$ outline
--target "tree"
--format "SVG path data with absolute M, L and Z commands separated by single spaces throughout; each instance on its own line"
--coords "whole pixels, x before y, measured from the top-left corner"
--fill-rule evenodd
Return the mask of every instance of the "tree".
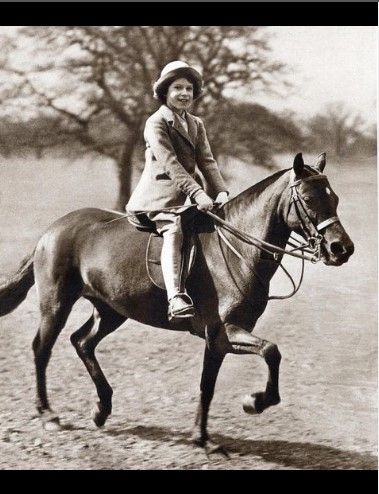
M 278 82 L 284 65 L 270 61 L 268 40 L 263 28 L 240 26 L 235 27 L 205 26 L 84 26 L 79 27 L 32 27 L 24 28 L 19 39 L 18 52 L 23 54 L 24 63 L 11 62 L 9 57 L 6 67 L 7 72 L 17 76 L 14 86 L 16 93 L 8 97 L 8 104 L 23 101 L 28 111 L 54 120 L 54 131 L 48 140 L 43 136 L 43 146 L 54 145 L 65 140 L 79 142 L 84 150 L 112 157 L 116 162 L 119 180 L 119 190 L 116 208 L 123 209 L 130 195 L 132 164 L 137 148 L 142 142 L 142 127 L 146 117 L 158 107 L 152 96 L 152 86 L 164 65 L 170 61 L 180 59 L 194 65 L 202 72 L 207 93 L 195 105 L 194 112 L 205 117 L 210 116 L 210 138 L 217 152 L 220 122 L 217 122 L 218 107 L 226 100 L 225 92 L 242 87 L 268 89 Z M 40 142 L 40 135 L 33 137 L 35 143 Z M 25 53 L 29 53 L 25 67 Z
M 315 151 L 325 150 L 339 158 L 345 156 L 349 148 L 354 145 L 354 142 L 362 136 L 363 128 L 363 120 L 359 115 L 355 115 L 340 102 L 328 104 L 324 112 L 316 115 L 308 121 L 308 142 L 310 147 Z
M 216 114 L 211 118 L 212 128 L 216 130 L 214 140 L 217 144 L 217 149 L 220 155 L 233 155 L 245 160 L 253 160 L 257 165 L 272 167 L 272 154 L 288 151 L 296 151 L 302 147 L 303 138 L 302 132 L 296 124 L 293 115 L 289 114 L 277 115 L 260 105 L 246 102 L 238 102 L 234 100 L 227 100 L 220 105 Z
M 349 155 L 356 156 L 377 157 L 377 129 L 375 124 L 373 124 L 363 133 L 349 146 Z

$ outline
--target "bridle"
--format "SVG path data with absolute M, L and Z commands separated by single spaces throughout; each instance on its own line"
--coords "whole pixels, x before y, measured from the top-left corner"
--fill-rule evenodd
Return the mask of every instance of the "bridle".
M 317 224 L 314 223 L 310 217 L 307 211 L 305 202 L 297 188 L 303 182 L 318 180 L 327 180 L 326 175 L 319 173 L 317 170 L 313 169 L 316 173 L 316 175 L 312 175 L 304 178 L 296 179 L 293 169 L 291 173 L 289 186 L 291 190 L 291 197 L 289 207 L 287 214 L 287 217 L 292 205 L 294 206 L 297 216 L 302 228 L 302 233 L 304 236 L 308 246 L 313 252 L 313 257 L 310 262 L 317 263 L 321 258 L 321 245 L 324 239 L 324 235 L 320 232 L 333 224 L 340 221 L 338 216 L 333 216 Z
M 291 196 L 287 216 L 293 205 L 302 229 L 302 235 L 305 239 L 305 243 L 296 239 L 291 236 L 287 243 L 292 249 L 284 249 L 280 247 L 262 240 L 235 227 L 215 214 L 208 211 L 206 214 L 213 218 L 216 224 L 215 227 L 219 237 L 238 258 L 246 263 L 256 276 L 260 279 L 251 264 L 231 243 L 225 236 L 221 229 L 224 228 L 245 243 L 255 246 L 265 252 L 273 255 L 273 260 L 280 263 L 279 265 L 291 281 L 293 288 L 291 294 L 284 296 L 270 296 L 269 299 L 284 299 L 292 297 L 299 289 L 302 282 L 304 271 L 304 260 L 310 261 L 314 264 L 321 260 L 321 246 L 325 236 L 320 232 L 329 226 L 339 221 L 338 216 L 333 216 L 317 224 L 315 224 L 309 215 L 306 208 L 305 202 L 297 188 L 303 182 L 314 180 L 327 180 L 327 177 L 316 170 L 312 168 L 317 173 L 304 178 L 297 179 L 293 170 L 291 170 L 289 185 L 291 192 Z M 299 282 L 297 287 L 292 277 L 284 267 L 279 259 L 280 255 L 287 255 L 302 259 L 302 268 Z

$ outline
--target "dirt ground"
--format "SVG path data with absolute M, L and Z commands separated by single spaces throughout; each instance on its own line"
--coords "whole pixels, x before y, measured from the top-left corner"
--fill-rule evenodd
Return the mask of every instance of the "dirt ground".
M 338 268 L 307 264 L 304 284 L 294 299 L 272 302 L 256 326 L 255 334 L 277 343 L 282 354 L 281 377 L 282 403 L 258 416 L 247 416 L 242 409 L 242 395 L 264 389 L 268 369 L 259 357 L 227 356 L 220 373 L 210 414 L 209 432 L 229 449 L 230 459 L 217 455 L 208 457 L 190 444 L 190 434 L 196 408 L 204 342 L 196 337 L 152 328 L 129 321 L 102 342 L 97 351 L 99 360 L 114 390 L 113 414 L 101 430 L 91 423 L 90 413 L 97 399 L 94 387 L 69 341 L 69 335 L 88 318 L 91 308 L 88 302 L 80 301 L 75 307 L 54 349 L 48 372 L 48 385 L 52 406 L 60 415 L 63 427 L 59 432 L 43 432 L 34 407 L 35 383 L 31 345 L 38 323 L 35 288 L 31 290 L 25 302 L 12 313 L 0 319 L 0 469 L 244 469 L 248 470 L 321 469 L 377 469 L 377 211 L 376 164 L 374 160 L 361 160 L 353 163 L 329 164 L 325 171 L 340 199 L 339 215 L 357 248 L 348 264 Z M 39 160 L 18 158 L 2 160 L 0 171 L 0 281 L 16 269 L 20 260 L 32 250 L 39 235 L 53 220 L 71 210 L 86 206 L 112 207 L 116 188 L 115 177 L 110 163 L 82 161 L 68 163 L 66 159 L 49 157 Z M 248 172 L 240 165 L 234 176 L 234 192 L 243 188 L 239 184 L 263 178 L 268 172 L 254 169 Z M 272 284 L 272 293 L 288 293 L 288 282 L 276 275 Z M 286 265 L 295 273 L 299 272 L 299 263 L 287 261 Z M 285 158 L 283 168 L 292 164 Z

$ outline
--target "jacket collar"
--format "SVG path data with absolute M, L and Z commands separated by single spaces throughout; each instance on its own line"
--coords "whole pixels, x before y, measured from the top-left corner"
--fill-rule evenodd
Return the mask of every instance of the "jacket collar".
M 160 112 L 167 122 L 171 124 L 173 128 L 177 131 L 195 148 L 194 142 L 195 144 L 197 133 L 197 128 L 195 119 L 192 115 L 187 112 L 186 113 L 187 120 L 188 124 L 188 134 L 181 124 L 179 118 L 175 112 L 165 105 L 160 106 Z

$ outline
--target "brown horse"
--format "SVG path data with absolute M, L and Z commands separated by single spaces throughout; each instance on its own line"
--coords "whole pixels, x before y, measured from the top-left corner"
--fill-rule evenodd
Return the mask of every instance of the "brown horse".
M 278 382 L 281 356 L 276 345 L 251 334 L 268 301 L 270 281 L 278 267 L 282 255 L 274 256 L 226 230 L 223 234 L 224 243 L 216 231 L 198 234 L 196 260 L 187 281 L 187 288 L 196 306 L 196 318 L 173 327 L 167 322 L 167 293 L 153 284 L 146 272 L 145 252 L 148 235 L 136 229 L 120 214 L 97 209 L 82 209 L 70 213 L 56 221 L 39 240 L 33 254 L 25 261 L 16 274 L 0 287 L 0 316 L 11 312 L 24 300 L 30 287 L 36 282 L 41 316 L 40 326 L 33 342 L 37 384 L 37 408 L 47 429 L 59 428 L 59 418 L 50 408 L 46 387 L 46 370 L 54 343 L 65 324 L 75 302 L 82 296 L 95 306 L 94 312 L 85 324 L 71 335 L 71 341 L 95 384 L 99 398 L 93 417 L 96 426 L 102 426 L 111 412 L 112 389 L 106 379 L 95 356 L 95 348 L 102 339 L 115 330 L 128 318 L 159 328 L 187 330 L 206 340 L 198 410 L 193 435 L 194 442 L 208 449 L 213 447 L 207 433 L 207 418 L 219 370 L 226 353 L 259 355 L 267 362 L 269 373 L 265 391 L 248 395 L 242 406 L 247 413 L 259 413 L 280 401 Z M 352 242 L 338 219 L 336 211 L 338 200 L 323 172 L 326 154 L 321 154 L 315 167 L 304 165 L 302 154 L 297 154 L 292 169 L 279 171 L 230 200 L 217 214 L 237 229 L 276 246 L 279 250 L 285 248 L 292 230 L 297 232 L 312 245 L 311 240 L 318 239 L 320 257 L 325 264 L 337 266 L 347 262 L 354 249 Z

